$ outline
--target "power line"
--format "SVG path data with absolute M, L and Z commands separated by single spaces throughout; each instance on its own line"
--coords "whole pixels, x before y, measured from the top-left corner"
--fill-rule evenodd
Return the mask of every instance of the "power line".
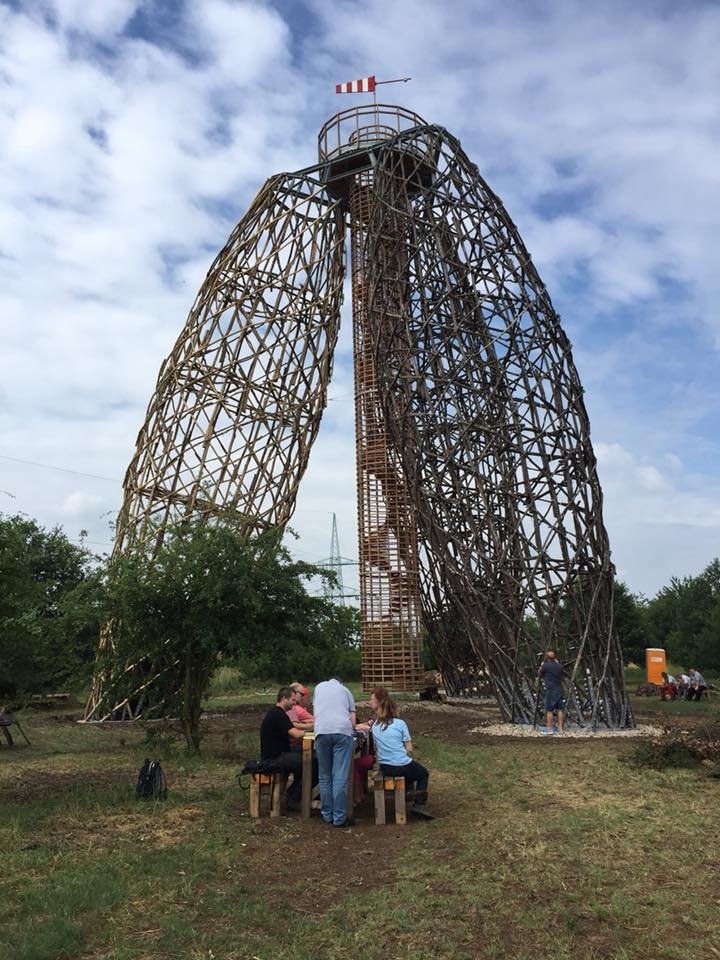
M 42 468 L 89 478 L 101 480 L 121 485 L 122 481 L 112 478 L 87 473 L 75 470 L 23 459 L 0 454 L 0 458 L 6 460 Z
M 111 543 L 96 541 L 85 538 L 71 538 L 73 543 L 79 545 L 90 544 L 103 546 L 112 548 L 114 545 Z

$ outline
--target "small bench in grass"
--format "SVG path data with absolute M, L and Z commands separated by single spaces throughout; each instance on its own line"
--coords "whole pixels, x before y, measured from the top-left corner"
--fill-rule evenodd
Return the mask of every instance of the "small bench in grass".
M 30 742 L 19 722 L 13 714 L 0 712 L 0 729 L 3 733 L 8 746 L 12 748 L 15 744 L 10 729 L 11 726 L 16 726 L 20 732 L 28 746 L 30 746 Z
M 30 706 L 43 708 L 56 706 L 57 704 L 69 701 L 70 697 L 70 693 L 47 693 L 45 694 L 35 694 L 31 696 L 30 702 Z
M 387 821 L 387 804 L 391 801 L 394 805 L 394 822 L 398 825 L 405 825 L 407 821 L 405 777 L 397 777 L 385 776 L 379 771 L 373 779 L 373 784 L 375 807 L 375 825 L 384 825 Z
M 285 811 L 286 804 L 285 798 L 288 776 L 284 773 L 252 773 L 250 784 L 249 811 L 250 816 L 257 818 L 268 815 L 273 818 L 281 816 Z

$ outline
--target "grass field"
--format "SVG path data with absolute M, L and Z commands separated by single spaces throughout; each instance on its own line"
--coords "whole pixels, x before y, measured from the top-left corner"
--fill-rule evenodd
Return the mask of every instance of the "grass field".
M 0 907 L 0 956 L 15 960 L 224 960 L 332 958 L 505 958 L 697 960 L 720 956 L 719 781 L 707 777 L 706 769 L 659 772 L 636 768 L 623 761 L 633 746 L 628 741 L 492 740 L 469 732 L 479 719 L 477 708 L 406 706 L 420 758 L 430 767 L 434 822 L 376 828 L 366 816 L 352 830 L 338 831 L 297 817 L 252 821 L 234 775 L 245 757 L 257 754 L 257 727 L 264 708 L 251 702 L 228 713 L 219 699 L 220 714 L 208 720 L 202 758 L 188 757 L 179 743 L 151 730 L 149 746 L 142 730 L 127 726 L 85 727 L 61 715 L 22 714 L 32 746 L 0 751 L 0 848 L 3 852 Z M 171 790 L 165 803 L 137 803 L 132 795 L 138 768 L 146 755 L 161 756 Z M 637 704 L 657 716 L 660 703 Z

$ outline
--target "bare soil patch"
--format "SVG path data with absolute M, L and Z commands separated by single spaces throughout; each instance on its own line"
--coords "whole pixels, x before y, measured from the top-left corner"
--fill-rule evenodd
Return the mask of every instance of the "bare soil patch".
M 51 770 L 27 769 L 22 777 L 16 776 L 9 779 L 0 785 L 0 804 L 7 802 L 27 803 L 31 801 L 56 798 L 60 794 L 73 792 L 79 788 L 85 789 L 89 783 L 99 788 L 113 787 L 118 788 L 122 786 L 127 788 L 128 778 L 127 770 L 111 770 L 95 769 L 91 772 L 78 768 L 70 770 Z

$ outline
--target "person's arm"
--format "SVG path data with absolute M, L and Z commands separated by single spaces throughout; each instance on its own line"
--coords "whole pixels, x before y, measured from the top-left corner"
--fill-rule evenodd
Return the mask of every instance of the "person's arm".
M 292 738 L 299 739 L 303 737 L 306 731 L 295 726 L 291 726 L 288 731 L 288 735 Z
M 351 724 L 354 730 L 356 728 L 357 724 L 356 711 L 352 710 L 349 715 Z
M 404 721 L 399 721 L 403 724 L 402 733 L 403 741 L 403 745 L 409 757 L 413 755 L 413 744 L 411 738 L 409 729 L 407 725 Z

